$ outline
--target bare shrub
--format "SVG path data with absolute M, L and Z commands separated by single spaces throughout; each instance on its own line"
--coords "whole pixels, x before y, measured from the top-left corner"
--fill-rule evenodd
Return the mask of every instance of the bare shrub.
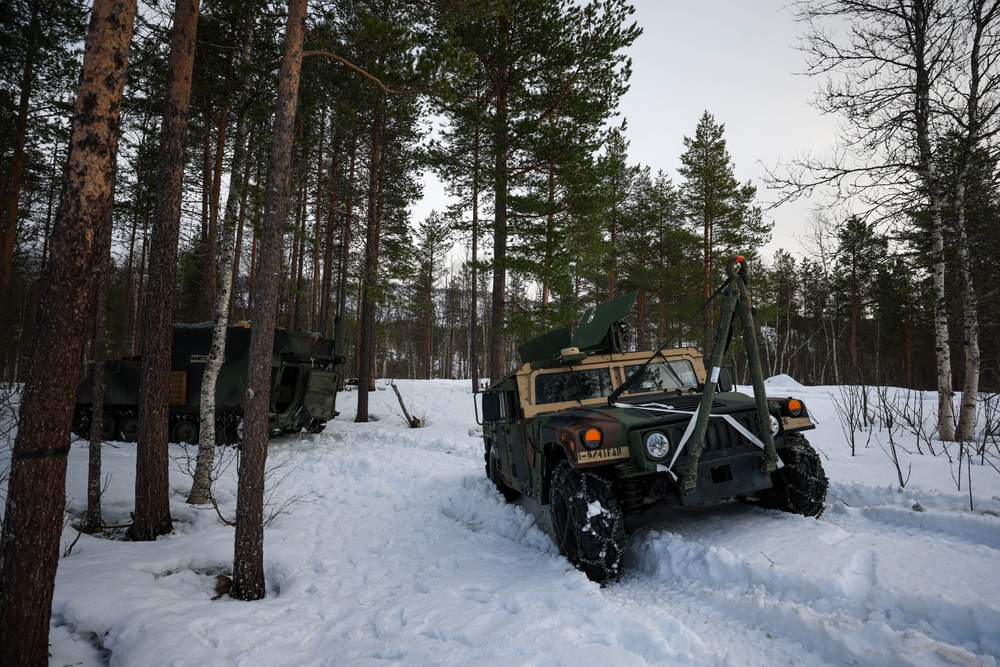
M 868 437 L 863 446 L 867 447 L 870 443 L 872 432 L 871 425 L 867 418 L 865 407 L 867 403 L 867 389 L 856 385 L 841 385 L 839 398 L 830 394 L 832 401 L 837 412 L 842 431 L 850 443 L 852 456 L 856 456 L 857 438 L 858 432 L 868 429 Z M 864 399 L 861 394 L 865 394 Z
M 914 436 L 917 450 L 921 455 L 924 453 L 923 446 L 926 445 L 927 449 L 932 455 L 937 456 L 933 443 L 933 437 L 936 433 L 936 426 L 928 428 L 923 397 L 923 392 L 907 389 L 904 399 L 901 404 L 897 401 L 898 414 L 901 427 Z
M 269 528 L 277 518 L 290 513 L 292 507 L 307 500 L 308 495 L 294 495 L 279 501 L 274 497 L 281 485 L 297 468 L 292 457 L 279 458 L 269 455 L 264 477 L 264 528 Z M 222 523 L 232 526 L 236 521 L 235 513 L 224 512 L 220 507 L 215 494 L 216 482 L 231 468 L 239 469 L 239 446 L 218 446 L 210 479 L 207 505 L 216 513 Z M 185 447 L 180 455 L 173 457 L 177 469 L 186 474 L 193 476 L 197 461 L 197 446 Z
M 890 388 L 886 386 L 875 387 L 876 399 L 876 408 L 878 416 L 886 433 L 888 441 L 888 449 L 876 438 L 883 450 L 889 457 L 895 467 L 900 488 L 904 488 L 910 477 L 912 470 L 912 464 L 908 464 L 908 469 L 904 478 L 898 452 L 901 449 L 908 454 L 913 454 L 896 443 L 896 433 L 899 428 L 897 417 L 899 411 L 896 402 L 899 392 L 893 391 L 890 398 Z
M 980 458 L 982 465 L 990 465 L 1000 472 L 1000 468 L 997 468 L 996 461 L 1000 459 L 1000 394 L 994 393 L 990 394 L 981 394 L 978 403 L 983 427 L 982 432 L 982 440 L 976 453 Z

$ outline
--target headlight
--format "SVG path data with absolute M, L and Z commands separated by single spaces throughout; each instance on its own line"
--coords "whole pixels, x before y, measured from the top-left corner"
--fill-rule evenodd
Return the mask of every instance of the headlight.
M 602 439 L 602 434 L 600 430 L 596 428 L 588 428 L 583 434 L 583 444 L 589 449 L 595 449 L 600 446 Z
M 772 414 L 768 416 L 770 416 L 770 424 L 772 435 L 776 436 L 778 434 L 780 426 L 777 418 Z
M 647 434 L 644 439 L 644 447 L 648 456 L 653 459 L 661 459 L 667 456 L 670 450 L 670 442 L 666 435 L 658 431 L 654 431 Z

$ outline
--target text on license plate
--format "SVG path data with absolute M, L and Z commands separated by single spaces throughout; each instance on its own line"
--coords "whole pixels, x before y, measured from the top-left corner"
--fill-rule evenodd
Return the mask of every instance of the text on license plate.
M 577 454 L 578 462 L 583 463 L 620 459 L 629 457 L 628 451 L 622 447 L 615 447 L 603 449 L 579 451 Z

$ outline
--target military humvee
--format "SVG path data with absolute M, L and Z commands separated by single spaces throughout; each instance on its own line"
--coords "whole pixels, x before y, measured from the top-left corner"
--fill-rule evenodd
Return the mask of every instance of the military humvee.
M 322 431 L 327 421 L 339 414 L 334 407 L 341 373 L 336 368 L 344 363 L 344 357 L 335 354 L 335 342 L 318 334 L 276 328 L 272 359 L 270 407 L 268 428 L 271 435 L 296 432 L 304 428 L 312 432 Z M 173 324 L 172 331 L 171 368 L 169 379 L 169 410 L 170 442 L 195 444 L 198 440 L 202 377 L 211 347 L 214 322 L 195 324 Z M 248 366 L 251 329 L 246 323 L 227 327 L 224 359 L 216 385 L 216 442 L 221 443 L 239 441 Z M 139 430 L 138 411 L 141 358 L 105 362 L 105 384 L 102 435 L 105 440 L 136 441 Z M 88 436 L 92 419 L 93 387 L 93 369 L 92 364 L 77 391 L 73 431 L 82 436 Z
M 605 303 L 586 315 L 573 336 L 567 328 L 550 332 L 518 348 L 523 365 L 482 393 L 485 473 L 509 502 L 523 495 L 550 508 L 554 538 L 562 554 L 592 579 L 603 584 L 621 577 L 626 536 L 652 518 L 656 509 L 668 505 L 690 506 L 735 499 L 816 518 L 823 512 L 828 482 L 818 456 L 801 432 L 815 428 L 802 401 L 793 397 L 765 397 L 747 290 L 745 262 L 740 257 L 732 262 L 711 360 L 692 347 L 640 352 L 624 352 L 622 320 L 632 309 L 635 292 Z M 721 362 L 732 333 L 734 313 L 740 313 L 756 398 L 735 391 Z

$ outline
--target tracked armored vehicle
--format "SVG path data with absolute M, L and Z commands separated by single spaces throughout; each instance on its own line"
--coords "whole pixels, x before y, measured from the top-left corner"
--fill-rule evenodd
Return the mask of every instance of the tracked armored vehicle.
M 573 336 L 567 328 L 550 332 L 519 347 L 523 365 L 481 394 L 486 474 L 509 502 L 523 495 L 550 508 L 554 538 L 562 554 L 592 580 L 605 584 L 621 577 L 626 538 L 666 505 L 693 506 L 734 499 L 816 518 L 822 513 L 828 484 L 818 455 L 802 434 L 814 426 L 802 401 L 793 397 L 765 397 L 747 286 L 746 262 L 737 257 L 730 264 L 711 360 L 692 347 L 626 353 L 622 334 L 623 320 L 633 307 L 635 292 L 605 303 L 586 315 Z M 755 396 L 735 392 L 722 361 L 733 332 L 737 312 L 742 324 Z
M 291 331 L 279 328 L 275 330 L 271 377 L 271 397 L 268 427 L 270 434 L 297 432 L 304 429 L 317 433 L 338 414 L 335 408 L 340 375 L 337 367 L 344 363 L 344 357 L 335 355 L 335 342 L 315 333 Z M 172 329 L 171 368 L 169 379 L 169 408 L 170 442 L 198 443 L 202 377 L 211 347 L 214 323 L 175 324 Z M 244 326 L 228 326 L 224 356 L 216 387 L 216 442 L 221 443 L 239 441 L 246 387 L 251 328 Z M 102 433 L 105 440 L 136 441 L 139 430 L 138 411 L 141 358 L 105 362 L 105 385 Z M 82 436 L 89 434 L 92 419 L 93 367 L 78 388 L 73 425 L 74 432 Z

